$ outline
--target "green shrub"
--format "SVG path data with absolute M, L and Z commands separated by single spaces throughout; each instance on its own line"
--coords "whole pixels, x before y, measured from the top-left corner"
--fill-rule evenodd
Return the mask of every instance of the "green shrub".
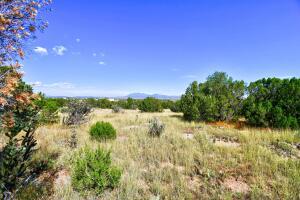
M 256 126 L 270 127 L 279 128 L 285 128 L 298 129 L 300 125 L 300 79 L 293 78 L 291 79 L 287 79 L 270 78 L 259 80 L 250 84 L 247 90 L 248 92 L 248 96 L 244 103 L 243 112 L 249 124 Z
M 153 136 L 157 136 L 157 137 L 161 136 L 164 131 L 165 127 L 165 123 L 164 125 L 158 118 L 154 118 L 149 121 L 149 129 L 148 131 L 149 135 Z
M 92 190 L 98 194 L 102 193 L 105 189 L 111 189 L 115 188 L 118 184 L 121 176 L 121 172 L 118 168 L 111 166 L 111 161 L 110 152 L 107 152 L 99 148 L 94 151 L 88 148 L 86 148 L 81 150 L 75 158 L 72 168 L 73 168 L 72 177 L 72 185 L 76 191 L 81 191 Z
M 15 197 L 15 199 L 20 200 L 38 200 L 45 199 L 53 194 L 53 188 L 52 184 L 50 180 L 46 181 L 43 181 L 39 183 L 32 183 L 21 188 L 20 189 L 16 194 Z
M 177 112 L 182 112 L 181 101 L 182 100 L 177 100 L 170 108 L 171 111 L 174 112 L 179 113 Z
M 160 100 L 150 97 L 149 97 L 145 99 L 139 104 L 139 109 L 143 112 L 162 112 L 163 110 L 163 108 Z
M 176 101 L 168 100 L 160 100 L 162 105 L 163 109 L 170 109 L 174 106 L 175 102 Z
M 188 120 L 209 121 L 226 121 L 237 120 L 241 113 L 243 103 L 243 99 L 245 91 L 245 83 L 242 81 L 235 81 L 224 72 L 216 72 L 207 78 L 206 82 L 198 84 L 195 80 L 187 89 L 185 93 L 181 99 L 181 108 L 184 114 L 184 118 Z
M 126 104 L 124 108 L 129 109 L 133 109 L 133 110 L 137 109 L 138 105 L 137 107 L 137 100 L 135 100 L 129 97 L 126 101 Z
M 97 122 L 96 124 L 92 125 L 89 132 L 92 138 L 100 141 L 103 140 L 111 139 L 115 139 L 116 137 L 116 131 L 112 125 L 108 122 Z
M 111 108 L 113 104 L 113 102 L 112 102 L 107 99 L 100 99 L 97 101 L 98 107 L 99 107 L 103 109 L 111 109 Z
M 41 110 L 39 114 L 39 123 L 42 124 L 51 124 L 59 122 L 59 117 L 58 112 L 60 108 L 61 108 L 59 103 L 54 99 L 46 98 L 42 95 L 42 96 L 41 100 L 40 100 L 35 103 L 41 107 Z

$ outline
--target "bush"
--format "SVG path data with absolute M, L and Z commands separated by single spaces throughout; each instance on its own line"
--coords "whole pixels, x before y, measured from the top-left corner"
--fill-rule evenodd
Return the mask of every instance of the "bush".
M 129 97 L 128 99 L 127 97 L 126 104 L 125 108 L 128 109 L 133 109 L 133 110 L 137 109 L 138 105 L 137 104 L 137 100 L 135 100 Z
M 149 97 L 145 99 L 139 104 L 139 109 L 143 112 L 162 112 L 163 110 L 162 105 L 160 100 L 150 97 Z
M 171 100 L 160 100 L 162 105 L 163 109 L 170 109 L 174 106 L 175 102 Z
M 113 113 L 119 113 L 123 112 L 123 111 L 122 107 L 115 105 L 113 105 L 112 108 Z
M 68 103 L 67 107 L 64 111 L 66 114 L 67 112 L 67 117 L 64 118 L 63 121 L 64 124 L 69 126 L 72 125 L 76 125 L 80 124 L 84 122 L 91 111 L 91 108 L 86 102 L 78 100 L 73 100 Z
M 245 83 L 242 81 L 235 81 L 224 72 L 215 72 L 214 74 L 208 77 L 206 82 L 198 84 L 195 80 L 187 89 L 185 93 L 181 99 L 181 107 L 184 114 L 184 118 L 188 120 L 205 121 L 226 121 L 237 120 L 241 113 L 243 102 L 243 98 L 245 91 Z
M 98 103 L 97 99 L 93 98 L 87 98 L 85 101 L 89 106 L 93 108 L 100 107 L 99 103 Z
M 170 108 L 171 111 L 174 112 L 179 113 L 177 112 L 182 112 L 181 101 L 182 100 L 177 100 Z
M 51 124 L 59 122 L 59 117 L 58 112 L 60 108 L 61 108 L 59 103 L 54 99 L 45 98 L 45 97 L 41 95 L 42 96 L 41 100 L 40 100 L 35 103 L 41 107 L 41 110 L 39 114 L 39 120 L 38 120 L 40 124 Z
M 0 133 L 7 138 L 7 142 L 0 152 L 0 199 L 4 198 L 4 195 L 7 195 L 7 199 L 12 196 L 13 196 L 17 189 L 21 187 L 25 182 L 29 182 L 31 163 L 32 156 L 36 150 L 37 142 L 34 137 L 34 134 L 38 124 L 37 117 L 41 108 L 33 103 L 39 98 L 33 92 L 31 86 L 27 85 L 20 79 L 16 79 L 17 84 L 13 85 L 5 84 L 10 82 L 12 77 L 17 76 L 18 72 L 11 68 L 6 68 L 6 70 L 2 69 L 0 75 L 0 90 L 6 91 L 9 91 L 9 94 L 0 92 L 0 101 L 5 102 L 0 104 Z M 9 90 L 6 88 L 13 88 Z
M 270 127 L 279 128 L 290 128 L 295 129 L 299 128 L 300 124 L 300 79 L 293 78 L 289 79 L 267 78 L 269 79 L 262 79 L 255 82 L 251 82 L 247 90 L 248 92 L 248 96 L 244 103 L 243 112 L 249 124 L 256 126 Z
M 113 104 L 113 102 L 112 102 L 107 99 L 100 99 L 97 101 L 98 107 L 99 107 L 103 109 L 111 109 L 111 108 Z
M 164 125 L 158 118 L 154 118 L 150 120 L 149 123 L 149 128 L 148 133 L 152 136 L 157 136 L 157 137 L 161 136 L 164 131 L 165 127 L 165 123 Z
M 103 192 L 103 191 L 107 189 L 111 189 L 115 188 L 118 184 L 120 180 L 121 175 L 121 171 L 117 168 L 111 166 L 111 161 L 110 152 L 107 152 L 99 148 L 95 151 L 88 148 L 85 148 L 79 152 L 74 161 L 73 166 L 72 181 L 72 185 L 75 190 L 81 191 L 92 190 L 99 194 Z
M 108 122 L 98 122 L 92 126 L 91 127 L 89 132 L 92 138 L 98 140 L 98 141 L 110 139 L 115 139 L 116 137 L 116 131 L 112 125 Z

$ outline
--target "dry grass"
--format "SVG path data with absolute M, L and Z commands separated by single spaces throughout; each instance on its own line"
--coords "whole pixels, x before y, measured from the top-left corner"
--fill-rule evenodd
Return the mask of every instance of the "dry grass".
M 239 130 L 209 126 L 202 123 L 191 123 L 182 121 L 181 115 L 166 111 L 162 113 L 140 113 L 136 111 L 125 111 L 125 113 L 114 113 L 110 110 L 95 110 L 92 114 L 89 123 L 77 128 L 78 142 L 77 149 L 72 149 L 67 145 L 71 135 L 71 130 L 61 125 L 48 126 L 39 128 L 36 135 L 39 142 L 40 150 L 39 154 L 56 155 L 55 167 L 58 171 L 58 181 L 54 181 L 54 192 L 50 199 L 83 199 L 83 195 L 95 200 L 93 193 L 80 194 L 72 190 L 68 175 L 71 171 L 71 164 L 74 153 L 80 148 L 86 145 L 95 148 L 99 146 L 112 151 L 113 164 L 119 166 L 122 170 L 122 177 L 119 187 L 111 191 L 107 191 L 96 199 L 221 199 L 300 199 L 299 191 L 300 185 L 300 159 L 288 158 L 280 155 L 270 148 L 271 143 L 278 140 L 289 143 L 296 143 L 300 141 L 296 132 L 288 131 L 277 131 L 249 129 Z M 104 121 L 111 122 L 116 129 L 118 137 L 116 140 L 103 143 L 91 140 L 88 132 L 89 126 L 98 121 Z M 167 126 L 164 134 L 159 138 L 149 137 L 147 133 L 147 121 L 156 115 Z M 226 145 L 226 141 L 236 145 Z M 239 181 L 244 185 L 238 185 Z

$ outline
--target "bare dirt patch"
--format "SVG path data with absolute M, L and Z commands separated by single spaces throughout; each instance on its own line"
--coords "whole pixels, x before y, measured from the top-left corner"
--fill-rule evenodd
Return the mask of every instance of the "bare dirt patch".
M 198 192 L 198 191 L 200 188 L 202 184 L 201 185 L 201 181 L 200 178 L 196 177 L 192 177 L 188 176 L 186 178 L 187 184 L 189 189 L 194 192 Z
M 137 187 L 143 190 L 144 191 L 146 191 L 150 189 L 150 188 L 147 183 L 143 180 L 138 180 L 137 183 Z
M 247 183 L 241 180 L 239 180 L 233 177 L 228 177 L 230 178 L 226 178 L 223 183 L 224 187 L 232 191 L 232 192 L 239 193 L 247 194 L 250 190 L 250 188 Z
M 194 127 L 186 128 L 183 132 L 182 138 L 183 137 L 185 139 L 193 139 L 196 131 L 200 130 L 203 128 L 200 126 L 196 126 L 198 127 Z
M 59 171 L 55 174 L 54 187 L 56 189 L 58 189 L 66 186 L 70 184 L 71 182 L 71 177 L 69 171 L 65 170 L 67 169 L 63 169 Z

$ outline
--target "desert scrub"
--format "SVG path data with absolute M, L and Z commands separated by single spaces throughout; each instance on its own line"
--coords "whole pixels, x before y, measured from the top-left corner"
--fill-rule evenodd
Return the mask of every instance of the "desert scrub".
M 112 108 L 112 112 L 115 113 L 123 113 L 123 111 L 122 107 L 115 105 L 113 105 Z
M 158 118 L 155 117 L 150 120 L 149 121 L 149 129 L 148 131 L 149 135 L 153 136 L 157 136 L 157 137 L 161 136 L 165 129 L 165 124 L 161 122 Z
M 111 139 L 115 139 L 116 137 L 116 131 L 114 127 L 108 122 L 104 122 L 102 121 L 100 122 L 95 123 L 97 124 L 92 125 L 89 132 L 91 136 L 91 138 L 99 141 Z
M 74 99 L 69 102 L 66 108 L 61 111 L 67 114 L 67 116 L 63 118 L 63 123 L 68 126 L 75 125 L 79 125 L 87 121 L 87 118 L 90 113 L 92 110 L 90 106 L 84 101 L 82 101 Z
M 72 167 L 72 185 L 74 189 L 81 192 L 88 191 L 93 191 L 98 194 L 101 194 L 104 190 L 108 189 L 112 189 L 116 187 L 119 183 L 121 176 L 121 172 L 118 168 L 111 166 L 111 159 L 110 152 L 104 150 L 100 148 L 96 149 L 95 151 L 87 147 L 81 149 L 75 157 Z
M 149 97 L 143 100 L 142 101 L 139 105 L 138 107 L 141 112 L 162 112 L 163 110 L 163 108 L 160 100 L 159 99 L 151 98 L 153 97 Z

